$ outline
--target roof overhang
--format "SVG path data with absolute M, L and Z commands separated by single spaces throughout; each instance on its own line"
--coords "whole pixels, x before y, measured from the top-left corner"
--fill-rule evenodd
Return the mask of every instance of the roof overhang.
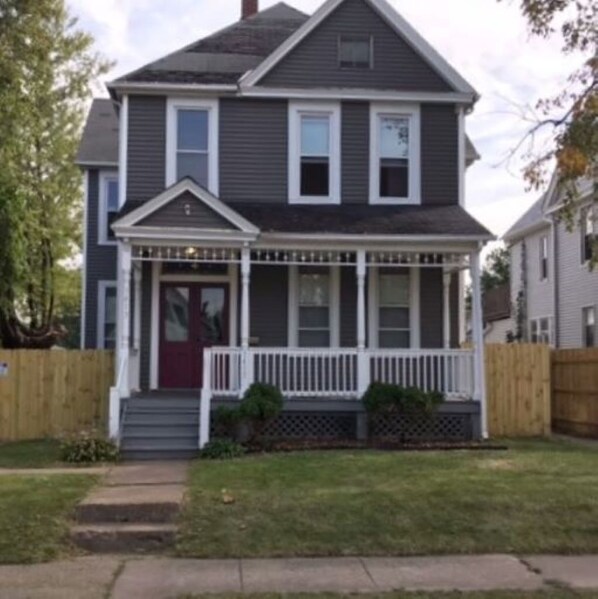
M 146 95 L 153 95 L 159 92 L 175 93 L 184 95 L 188 94 L 199 95 L 197 94 L 210 95 L 235 94 L 239 87 L 235 84 L 206 84 L 147 82 L 127 82 L 113 81 L 106 84 L 108 90 L 111 96 L 115 99 L 127 94 Z
M 508 243 L 513 243 L 518 241 L 524 237 L 531 234 L 538 232 L 550 226 L 551 222 L 548 218 L 544 218 L 536 222 L 512 233 L 508 232 L 503 235 L 502 240 Z
M 470 95 L 473 103 L 479 98 L 479 94 L 392 6 L 385 0 L 364 0 L 399 34 L 458 92 Z M 346 0 L 327 0 L 303 25 L 284 42 L 257 67 L 243 76 L 240 81 L 241 87 L 245 89 L 255 86 L 320 24 Z

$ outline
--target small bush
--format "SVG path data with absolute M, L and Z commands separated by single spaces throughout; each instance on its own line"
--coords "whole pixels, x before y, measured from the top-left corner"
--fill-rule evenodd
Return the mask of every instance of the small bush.
M 395 413 L 414 418 L 429 417 L 434 413 L 439 405 L 444 402 L 444 394 L 435 391 L 427 392 L 415 387 L 406 388 L 395 385 L 375 382 L 371 384 L 362 399 L 367 412 L 371 414 L 384 414 Z
M 237 440 L 238 434 L 238 428 L 242 421 L 241 411 L 239 407 L 219 406 L 214 413 L 214 421 L 217 428 L 220 433 L 227 438 Z
M 259 436 L 268 423 L 278 416 L 282 410 L 284 401 L 282 394 L 278 388 L 271 385 L 260 383 L 253 383 L 246 392 L 240 405 L 240 413 L 243 420 L 250 424 L 253 439 Z
M 230 440 L 221 439 L 209 442 L 200 452 L 200 457 L 204 459 L 218 460 L 231 459 L 242 457 L 246 451 L 244 447 Z
M 62 441 L 60 449 L 60 457 L 63 462 L 75 464 L 93 464 L 107 462 L 116 462 L 119 458 L 119 451 L 116 445 L 111 441 L 106 439 L 100 435 L 92 433 L 85 433 L 76 437 Z
M 367 412 L 371 414 L 380 414 L 395 412 L 401 403 L 401 388 L 395 385 L 385 383 L 375 382 L 370 384 L 367 390 L 363 396 L 362 401 Z

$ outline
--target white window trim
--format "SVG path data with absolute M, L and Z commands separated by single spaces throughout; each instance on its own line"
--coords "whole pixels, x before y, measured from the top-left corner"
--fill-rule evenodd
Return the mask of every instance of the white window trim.
M 288 348 L 299 348 L 299 265 L 290 265 L 288 275 L 289 275 L 288 296 Z M 340 290 L 340 266 L 330 266 L 330 304 L 329 308 L 330 314 L 330 348 L 340 348 Z
M 98 349 L 105 349 L 105 319 L 106 297 L 106 293 L 108 289 L 117 289 L 117 281 L 112 281 L 100 280 L 98 284 L 97 292 L 98 296 L 97 309 L 97 329 L 96 336 Z M 117 326 L 118 324 L 118 315 L 117 317 Z
M 185 109 L 204 110 L 208 111 L 208 190 L 218 198 L 219 192 L 219 100 L 212 99 L 168 98 L 167 107 L 166 140 L 166 184 L 167 188 L 177 183 L 176 170 L 177 142 L 177 113 L 179 109 Z
M 584 318 L 586 310 L 594 309 L 594 337 L 596 340 L 598 333 L 598 311 L 595 305 L 587 305 L 581 307 L 581 323 L 582 327 L 581 334 L 581 347 L 586 348 L 591 348 L 596 346 L 587 346 L 585 342 L 586 324 Z
M 421 123 L 420 110 L 419 105 L 378 103 L 371 103 L 370 108 L 370 203 L 381 205 L 416 205 L 421 203 Z M 384 116 L 409 118 L 409 198 L 386 198 L 380 197 L 380 141 L 379 118 Z
M 379 292 L 379 286 L 380 268 L 371 266 L 368 271 L 368 346 L 372 349 L 379 349 L 379 311 L 380 307 Z M 420 349 L 421 345 L 420 300 L 420 268 L 409 268 L 410 286 L 410 349 Z M 440 297 L 438 301 L 443 301 Z
M 291 102 L 289 103 L 288 124 L 288 132 L 289 148 L 288 152 L 289 172 L 289 204 L 340 204 L 341 200 L 341 107 L 339 102 Z M 320 197 L 314 196 L 301 196 L 301 170 L 300 166 L 301 154 L 301 119 L 302 115 L 325 116 L 330 116 L 330 132 L 329 195 Z
M 97 241 L 98 245 L 110 246 L 114 246 L 118 243 L 116 239 L 112 240 L 108 239 L 107 235 L 108 195 L 108 181 L 116 181 L 119 186 L 119 206 L 120 204 L 120 195 L 121 189 L 119 176 L 119 172 L 115 170 L 109 171 L 100 171 L 99 175 L 98 192 L 98 224 Z
M 540 324 L 542 320 L 548 320 L 548 345 L 553 346 L 553 317 L 548 315 L 544 315 L 529 319 L 529 338 L 530 342 L 534 343 L 532 340 L 532 323 L 536 322 L 538 326 L 538 333 L 542 332 Z

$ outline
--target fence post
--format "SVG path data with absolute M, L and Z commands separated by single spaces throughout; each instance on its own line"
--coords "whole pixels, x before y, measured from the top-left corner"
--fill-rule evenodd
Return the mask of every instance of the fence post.
M 210 439 L 211 398 L 212 398 L 211 380 L 212 368 L 212 351 L 209 349 L 204 349 L 203 366 L 203 384 L 201 393 L 199 427 L 199 448 L 203 449 Z

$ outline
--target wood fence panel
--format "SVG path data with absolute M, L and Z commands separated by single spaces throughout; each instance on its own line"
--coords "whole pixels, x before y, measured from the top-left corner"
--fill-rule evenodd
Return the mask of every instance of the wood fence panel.
M 50 351 L 0 350 L 0 363 L 8 363 L 8 375 L 0 378 L 0 441 L 11 441 L 60 436 L 94 428 L 105 428 L 107 420 L 109 390 L 114 378 L 114 357 L 112 352 L 102 351 L 70 351 L 54 350 Z
M 569 350 L 557 350 L 553 352 L 552 363 L 553 393 L 552 401 L 553 407 L 553 428 L 556 432 L 598 438 L 598 348 Z
M 550 434 L 551 426 L 551 394 L 550 351 L 549 347 L 535 344 L 492 344 L 486 346 L 486 378 L 489 432 L 492 437 L 513 437 L 542 436 Z

